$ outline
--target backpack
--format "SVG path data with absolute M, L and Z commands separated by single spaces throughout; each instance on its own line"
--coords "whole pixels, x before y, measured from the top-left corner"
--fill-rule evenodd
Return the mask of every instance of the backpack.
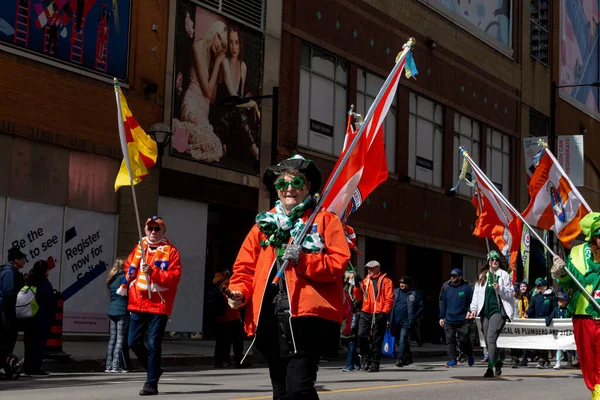
M 206 301 L 206 308 L 208 312 L 215 316 L 223 316 L 227 311 L 228 306 L 227 301 L 218 284 L 212 282 L 207 286 Z
M 17 319 L 26 319 L 31 318 L 36 315 L 39 309 L 39 306 L 37 302 L 36 297 L 37 288 L 34 286 L 30 286 L 26 285 L 18 292 L 16 304 L 16 315 Z

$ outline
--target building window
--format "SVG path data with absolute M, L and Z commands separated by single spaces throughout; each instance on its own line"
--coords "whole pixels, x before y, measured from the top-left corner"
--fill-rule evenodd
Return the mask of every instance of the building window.
M 493 130 L 487 127 L 487 175 L 496 186 L 503 194 L 507 199 L 509 196 L 510 164 L 510 138 L 509 136 Z
M 385 81 L 377 76 L 358 68 L 357 71 L 357 112 L 365 117 L 374 100 L 382 87 Z M 396 135 L 396 99 L 394 99 L 383 125 L 384 139 L 388 169 L 393 172 L 395 171 Z
M 530 13 L 530 21 L 531 37 L 530 50 L 531 56 L 539 61 L 544 65 L 549 66 L 549 13 L 548 0 L 531 0 Z
M 304 146 L 330 154 L 339 155 L 343 147 L 347 118 L 347 76 L 348 66 L 347 62 L 308 44 L 302 44 L 301 56 L 300 87 L 298 134 L 298 144 Z
M 429 184 L 440 187 L 442 186 L 442 148 L 443 114 L 441 105 L 410 92 L 409 109 L 409 175 L 412 179 Z
M 463 158 L 458 150 L 460 146 L 463 146 L 477 165 L 479 165 L 480 155 L 480 146 L 481 142 L 480 133 L 480 123 L 457 113 L 454 113 L 454 145 L 453 149 L 454 163 L 454 176 L 458 178 L 463 162 Z M 464 183 L 460 183 L 457 193 L 467 196 L 472 197 L 474 193 L 473 189 Z M 471 181 L 470 170 L 467 170 L 467 178 Z

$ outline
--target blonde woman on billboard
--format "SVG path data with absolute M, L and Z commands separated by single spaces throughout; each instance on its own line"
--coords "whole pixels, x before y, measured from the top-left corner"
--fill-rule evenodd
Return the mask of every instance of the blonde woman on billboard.
M 193 53 L 193 63 L 189 70 L 189 84 L 183 96 L 180 119 L 174 118 L 173 122 L 175 135 L 187 135 L 187 148 L 192 158 L 202 161 L 217 162 L 223 157 L 223 147 L 221 142 L 214 132 L 208 118 L 211 102 L 215 100 L 217 82 L 221 64 L 225 58 L 227 47 L 227 26 L 221 21 L 214 21 L 203 38 L 196 41 L 191 49 Z M 186 13 L 185 24 L 187 34 L 191 39 L 194 35 L 194 23 L 189 13 Z

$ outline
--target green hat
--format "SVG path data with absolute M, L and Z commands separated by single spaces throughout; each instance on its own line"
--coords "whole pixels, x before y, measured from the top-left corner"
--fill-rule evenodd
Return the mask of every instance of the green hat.
M 542 281 L 543 281 L 543 278 L 539 277 L 535 279 L 535 285 L 536 285 Z
M 315 163 L 311 160 L 306 159 L 302 156 L 297 154 L 290 158 L 282 161 L 276 165 L 267 168 L 263 177 L 263 182 L 270 190 L 274 190 L 274 181 L 278 175 L 280 175 L 285 169 L 296 169 L 301 173 L 305 175 L 310 182 L 310 193 L 313 194 L 320 191 L 322 183 L 322 176 L 321 172 Z
M 500 254 L 495 250 L 493 250 L 488 253 L 487 258 L 489 260 L 496 258 L 497 259 L 501 259 Z
M 590 240 L 592 236 L 600 235 L 600 212 L 593 212 L 586 215 L 585 217 L 581 219 L 580 224 L 582 231 L 586 236 L 585 240 L 588 241 Z

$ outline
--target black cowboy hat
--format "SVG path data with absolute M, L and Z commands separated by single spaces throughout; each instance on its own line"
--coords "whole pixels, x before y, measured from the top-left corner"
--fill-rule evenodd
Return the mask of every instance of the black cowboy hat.
M 296 154 L 290 158 L 282 161 L 276 165 L 267 168 L 263 176 L 263 182 L 267 188 L 274 191 L 274 182 L 277 176 L 279 176 L 285 169 L 295 169 L 306 176 L 306 177 L 310 182 L 310 193 L 313 194 L 320 191 L 322 184 L 322 176 L 321 172 L 315 163 L 311 160 L 307 160 L 303 156 Z

